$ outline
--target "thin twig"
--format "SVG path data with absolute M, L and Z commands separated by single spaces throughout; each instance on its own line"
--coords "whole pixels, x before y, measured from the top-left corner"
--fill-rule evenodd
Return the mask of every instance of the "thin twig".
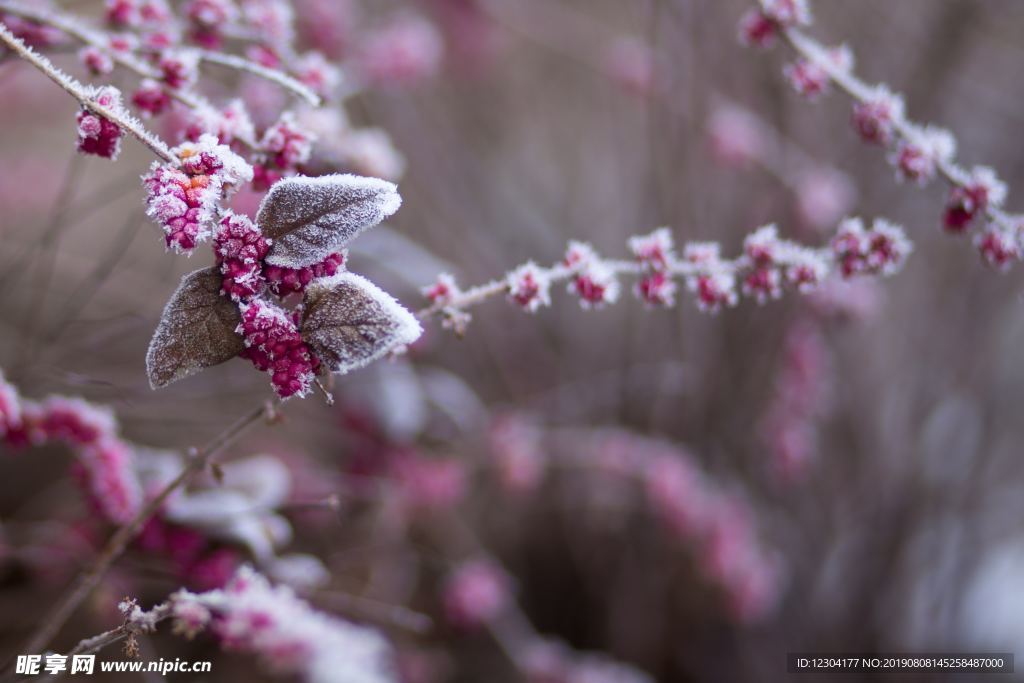
M 301 97 L 314 107 L 321 105 L 321 98 L 307 86 L 296 79 L 279 70 L 268 68 L 250 60 L 233 55 L 204 50 L 198 50 L 200 59 L 207 62 L 250 73 L 275 83 Z
M 108 120 L 137 139 L 163 160 L 176 166 L 181 164 L 165 143 L 143 127 L 139 121 L 128 115 L 103 106 L 94 99 L 85 86 L 53 65 L 48 58 L 36 52 L 13 34 L 4 23 L 0 23 L 0 41 L 14 53 L 37 68 L 74 98 L 86 109 Z

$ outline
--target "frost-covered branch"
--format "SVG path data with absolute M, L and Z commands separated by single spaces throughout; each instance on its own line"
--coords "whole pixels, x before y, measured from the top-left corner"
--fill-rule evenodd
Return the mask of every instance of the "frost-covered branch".
M 200 50 L 198 54 L 201 60 L 212 64 L 216 64 L 255 75 L 272 82 L 292 92 L 305 100 L 312 106 L 319 106 L 321 102 L 321 97 L 304 84 L 280 70 L 268 68 L 250 60 L 234 55 L 206 50 Z
M 924 185 L 938 175 L 951 186 L 942 224 L 949 233 L 963 234 L 980 222 L 986 228 L 975 237 L 975 244 L 987 262 L 1002 269 L 1022 256 L 1021 238 L 1022 218 L 1002 210 L 1008 189 L 991 168 L 980 165 L 967 170 L 955 160 L 956 142 L 951 132 L 933 126 L 918 124 L 905 117 L 905 99 L 884 84 L 871 85 L 855 75 L 853 54 L 847 46 L 828 48 L 799 29 L 812 23 L 808 0 L 761 0 L 759 8 L 749 11 L 740 22 L 740 38 L 745 44 L 768 47 L 779 37 L 797 53 L 799 59 L 785 68 L 785 76 L 801 95 L 813 99 L 835 86 L 854 101 L 852 124 L 864 141 L 885 148 L 899 178 Z
M 110 147 L 110 152 L 101 156 L 116 157 L 120 135 L 104 129 L 103 122 L 108 122 L 118 130 L 127 132 L 144 144 L 155 154 L 166 162 L 177 165 L 178 161 L 165 144 L 125 110 L 120 101 L 120 93 L 114 88 L 95 89 L 82 84 L 53 65 L 49 59 L 35 51 L 14 35 L 7 26 L 0 22 L 0 41 L 21 58 L 37 68 L 79 102 L 84 109 L 96 116 L 79 116 L 80 148 L 84 140 L 100 140 L 102 145 Z
M 699 308 L 710 313 L 737 304 L 741 293 L 762 303 L 780 297 L 787 284 L 802 292 L 812 291 L 834 273 L 844 278 L 862 275 L 890 275 L 899 270 L 912 248 L 901 227 L 877 218 L 869 228 L 859 218 L 844 219 L 829 245 L 813 248 L 779 237 L 776 225 L 765 225 L 746 237 L 742 254 L 732 259 L 722 258 L 720 244 L 711 242 L 692 242 L 684 245 L 681 256 L 676 254 L 671 232 L 666 227 L 628 240 L 634 261 L 602 259 L 589 244 L 571 242 L 562 261 L 546 268 L 529 261 L 510 272 L 507 277 L 465 290 L 460 289 L 452 276 L 443 273 L 435 283 L 421 290 L 432 303 L 415 314 L 422 320 L 440 314 L 446 326 L 462 333 L 470 318 L 467 309 L 501 294 L 530 313 L 550 303 L 550 286 L 566 282 L 569 292 L 576 294 L 586 309 L 616 302 L 622 289 L 618 278 L 628 276 L 637 278 L 633 292 L 649 306 L 669 307 L 675 304 L 679 278 L 694 296 Z

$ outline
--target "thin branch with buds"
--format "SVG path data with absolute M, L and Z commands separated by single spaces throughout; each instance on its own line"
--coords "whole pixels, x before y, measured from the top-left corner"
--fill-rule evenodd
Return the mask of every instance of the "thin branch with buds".
M 74 98 L 87 110 L 109 121 L 141 142 L 160 158 L 170 164 L 177 166 L 181 163 L 172 153 L 166 144 L 149 131 L 135 118 L 102 105 L 91 95 L 85 86 L 53 65 L 48 58 L 36 52 L 13 34 L 4 24 L 0 22 L 0 42 L 25 61 L 33 65 Z
M 786 283 L 805 293 L 814 289 L 835 272 L 846 279 L 858 275 L 891 275 L 899 269 L 912 248 L 901 228 L 879 218 L 868 229 L 860 219 L 844 219 L 830 243 L 820 247 L 808 247 L 779 237 L 775 225 L 765 225 L 746 237 L 742 254 L 732 259 L 721 258 L 719 243 L 693 242 L 684 245 L 681 256 L 675 254 L 672 236 L 666 227 L 645 236 L 634 236 L 628 241 L 635 261 L 602 259 L 587 243 L 571 242 L 563 261 L 546 268 L 530 262 L 516 268 L 503 278 L 462 291 L 451 276 L 443 273 L 434 284 L 422 289 L 431 304 L 415 313 L 420 320 L 441 314 L 445 325 L 461 334 L 469 320 L 468 309 L 499 295 L 507 295 L 510 300 L 530 312 L 550 303 L 550 286 L 566 282 L 584 307 L 599 306 L 616 302 L 620 289 L 619 276 L 637 276 L 636 295 L 650 306 L 673 306 L 677 287 L 675 279 L 682 279 L 702 310 L 710 312 L 739 303 L 738 290 L 762 303 L 780 296 Z

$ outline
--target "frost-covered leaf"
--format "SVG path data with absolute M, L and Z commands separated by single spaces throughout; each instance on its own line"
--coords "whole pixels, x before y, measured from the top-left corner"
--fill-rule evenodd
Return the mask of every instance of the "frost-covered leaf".
M 195 373 L 202 369 L 222 363 L 238 355 L 244 348 L 242 338 L 234 331 L 240 321 L 240 315 L 235 304 L 220 294 L 222 275 L 216 267 L 191 272 L 185 276 L 167 304 L 148 350 L 146 361 L 151 387 L 158 388 Z
M 356 236 L 394 213 L 402 202 L 394 184 L 378 179 L 350 175 L 336 174 L 313 178 L 301 176 L 283 179 L 274 184 L 262 201 L 256 221 L 263 233 L 275 241 L 266 261 L 270 264 L 292 268 L 300 268 L 323 261 L 326 257 L 339 251 Z
M 301 330 L 303 340 L 312 347 L 324 364 L 333 372 L 344 373 L 365 365 L 416 340 L 423 331 L 415 317 L 392 297 L 364 278 L 347 271 L 334 276 L 313 281 L 306 289 L 304 309 Z

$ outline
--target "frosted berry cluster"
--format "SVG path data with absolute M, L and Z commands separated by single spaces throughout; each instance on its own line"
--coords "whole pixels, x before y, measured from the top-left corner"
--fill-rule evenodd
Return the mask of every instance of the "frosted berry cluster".
M 277 394 L 283 398 L 306 394 L 314 381 L 319 361 L 303 340 L 294 316 L 271 303 L 260 298 L 241 306 L 242 319 L 236 331 L 242 336 L 246 347 L 239 355 L 250 360 L 257 369 L 268 373 Z
M 745 238 L 742 255 L 731 259 L 722 257 L 720 244 L 709 242 L 690 242 L 678 253 L 671 233 L 667 227 L 627 240 L 633 261 L 603 259 L 589 244 L 571 242 L 562 261 L 546 269 L 531 261 L 512 270 L 505 278 L 463 291 L 450 274 L 442 274 L 434 283 L 420 290 L 431 304 L 422 313 L 444 315 L 445 325 L 461 331 L 470 318 L 466 309 L 496 295 L 504 293 L 512 303 L 531 313 L 551 304 L 550 289 L 554 283 L 567 282 L 568 291 L 578 296 L 582 308 L 597 307 L 617 301 L 621 287 L 619 277 L 635 276 L 634 294 L 650 307 L 669 307 L 675 305 L 681 278 L 700 310 L 712 313 L 737 304 L 741 294 L 760 303 L 779 298 L 787 287 L 806 294 L 815 291 L 834 274 L 843 278 L 866 275 L 889 276 L 900 270 L 912 248 L 901 227 L 879 218 L 867 230 L 860 219 L 844 219 L 830 245 L 814 248 L 781 237 L 775 224 L 762 226 Z
M 172 150 L 180 160 L 179 166 L 155 163 L 148 174 L 143 177 L 143 184 L 147 192 L 147 214 L 164 229 L 166 246 L 178 252 L 191 252 L 199 243 L 212 236 L 220 204 L 226 191 L 252 179 L 252 168 L 239 156 L 211 135 L 203 135 L 197 143 L 187 142 Z
M 89 109 L 83 107 L 77 115 L 78 135 L 78 149 L 81 153 L 94 155 L 113 160 L 117 158 L 120 151 L 123 132 L 119 126 L 108 118 L 97 114 Z M 124 112 L 120 92 L 112 86 L 106 86 L 95 91 L 92 100 L 103 109 L 120 115 Z
M 955 161 L 956 139 L 949 131 L 931 125 L 915 123 L 907 117 L 904 98 L 884 84 L 870 85 L 860 80 L 853 72 L 853 56 L 847 47 L 827 48 L 798 29 L 809 23 L 810 16 L 803 3 L 766 2 L 746 15 L 740 22 L 740 38 L 748 45 L 766 46 L 781 36 L 798 54 L 796 61 L 784 68 L 785 76 L 800 94 L 813 98 L 823 93 L 832 84 L 844 91 L 854 100 L 850 123 L 863 142 L 887 149 L 887 160 L 895 168 L 898 179 L 923 185 L 940 176 L 951 186 L 941 224 L 950 233 L 963 234 L 978 226 L 974 242 L 985 262 L 1003 270 L 1021 258 L 1024 221 L 1020 216 L 1007 214 L 1002 208 L 1006 198 L 1006 187 L 991 168 L 979 166 L 967 170 Z M 862 267 L 858 257 L 854 257 L 848 267 Z

